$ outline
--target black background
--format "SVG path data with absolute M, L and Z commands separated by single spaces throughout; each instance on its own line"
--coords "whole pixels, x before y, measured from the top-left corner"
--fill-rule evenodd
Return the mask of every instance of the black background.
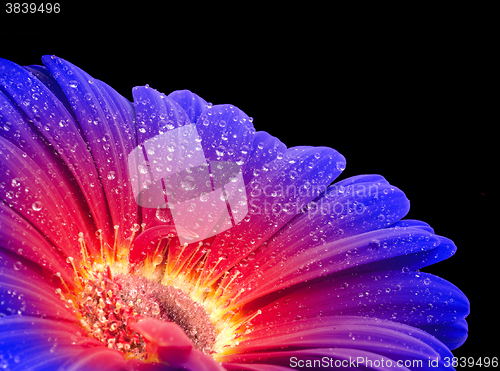
M 167 94 L 172 90 L 189 89 L 213 104 L 232 103 L 254 118 L 255 127 L 280 138 L 287 146 L 306 145 L 334 147 L 346 157 L 348 166 L 340 178 L 366 173 L 377 173 L 405 192 L 411 203 L 408 218 L 423 220 L 431 224 L 436 233 L 453 239 L 458 247 L 457 255 L 425 270 L 453 282 L 467 295 L 471 303 L 469 321 L 469 340 L 453 353 L 459 357 L 498 357 L 496 338 L 499 329 L 496 310 L 498 293 L 497 261 L 498 239 L 493 238 L 498 219 L 495 189 L 496 156 L 494 123 L 498 121 L 498 115 L 493 116 L 493 87 L 492 50 L 475 26 L 464 22 L 428 29 L 428 24 L 417 24 L 402 33 L 400 28 L 376 24 L 361 31 L 354 25 L 344 29 L 326 27 L 308 30 L 291 22 L 289 29 L 263 30 L 256 22 L 250 35 L 234 38 L 229 28 L 219 36 L 211 36 L 209 31 L 191 35 L 186 29 L 158 31 L 141 29 L 85 34 L 44 33 L 43 29 L 27 34 L 16 32 L 4 36 L 0 56 L 22 65 L 41 64 L 40 57 L 45 54 L 54 54 L 76 64 L 94 77 L 104 81 L 130 100 L 132 87 L 146 84 Z

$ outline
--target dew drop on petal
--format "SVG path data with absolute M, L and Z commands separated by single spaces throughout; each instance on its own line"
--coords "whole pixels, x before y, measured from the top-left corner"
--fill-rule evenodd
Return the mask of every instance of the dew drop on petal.
M 108 180 L 112 180 L 116 178 L 116 173 L 114 171 L 110 171 L 107 175 Z
M 13 264 L 15 265 L 13 265 L 15 270 L 20 270 L 22 267 L 22 262 L 20 261 L 18 261 Z
M 32 205 L 32 209 L 35 211 L 40 211 L 42 209 L 43 205 L 40 201 L 35 201 Z

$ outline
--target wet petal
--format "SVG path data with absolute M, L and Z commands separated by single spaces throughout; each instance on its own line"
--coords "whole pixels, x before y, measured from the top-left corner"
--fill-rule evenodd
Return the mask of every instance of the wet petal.
M 132 89 L 135 107 L 138 140 L 137 144 L 142 146 L 136 148 L 128 154 L 128 165 L 134 198 L 142 209 L 142 218 L 147 228 L 173 223 L 170 209 L 164 207 L 165 199 L 161 177 L 167 177 L 166 168 L 170 163 L 172 153 L 167 140 L 170 133 L 179 128 L 190 124 L 189 118 L 179 104 L 154 89 L 145 86 Z M 144 203 L 144 197 L 151 197 L 154 188 L 160 197 L 158 201 Z M 139 196 L 147 188 L 149 188 L 148 196 Z
M 266 132 L 260 131 L 255 133 L 252 144 L 252 147 L 244 173 L 245 184 L 249 184 L 252 178 L 263 175 L 272 168 L 274 161 L 282 159 L 287 149 L 285 144 L 284 144 L 277 138 L 272 136 Z
M 308 319 L 328 315 L 355 315 L 367 317 L 373 317 L 395 321 L 416 327 L 435 326 L 460 321 L 469 314 L 469 302 L 463 293 L 455 286 L 447 281 L 433 275 L 420 272 L 408 272 L 385 271 L 339 276 L 333 276 L 321 282 L 301 285 L 290 290 L 278 300 L 272 302 L 263 308 L 263 301 L 254 304 L 261 309 L 263 313 L 255 319 L 253 323 L 258 323 L 268 321 L 267 327 L 274 320 L 282 318 L 284 322 L 303 318 Z M 446 336 L 439 338 L 448 345 Z M 463 332 L 461 338 L 467 335 Z
M 63 259 L 65 259 L 47 240 L 44 236 L 25 219 L 8 206 L 4 204 L 0 204 L 0 241 L 3 248 L 26 258 L 54 272 L 61 272 L 63 278 L 68 279 L 72 273 L 71 269 Z
M 242 276 L 241 281 L 260 288 L 274 284 L 274 290 L 299 282 L 324 275 L 332 271 L 333 267 L 331 259 L 335 249 L 341 248 L 342 245 L 330 243 L 366 232 L 386 227 L 406 215 L 410 205 L 404 193 L 389 184 L 379 175 L 363 175 L 344 180 L 331 186 L 302 213 L 298 215 L 264 245 L 256 251 L 251 265 L 241 268 Z M 284 280 L 283 273 L 276 275 L 276 267 L 282 261 L 287 261 L 286 270 L 297 268 L 297 278 Z M 246 293 L 239 298 L 243 301 L 261 294 L 259 290 Z M 374 239 L 371 246 L 381 242 Z M 304 264 L 308 265 L 307 271 L 304 271 Z M 260 267 L 257 271 L 254 266 Z
M 298 248 L 302 247 L 300 254 L 282 257 L 277 253 L 270 252 L 270 259 L 264 264 L 262 270 L 255 271 L 251 279 L 241 279 L 245 286 L 251 288 L 251 292 L 243 300 L 247 301 L 295 284 L 331 274 L 349 270 L 364 271 L 375 271 L 372 265 L 393 257 L 404 257 L 416 251 L 423 251 L 435 248 L 439 243 L 439 239 L 428 232 L 417 228 L 384 228 L 357 235 L 311 248 L 299 244 Z
M 109 225 L 107 204 L 98 177 L 99 175 L 92 157 L 87 150 L 87 144 L 82 136 L 81 130 L 79 126 L 60 100 L 41 82 L 31 73 L 27 70 L 9 61 L 0 60 L 0 72 L 2 76 L 0 80 L 2 90 L 24 113 L 33 123 L 53 147 L 71 172 L 83 194 L 95 222 L 97 228 L 103 230 L 105 239 L 110 240 L 109 236 L 110 230 Z
M 287 223 L 309 203 L 325 190 L 328 185 L 337 177 L 344 168 L 345 159 L 336 151 L 330 148 L 320 147 L 295 147 L 287 150 L 283 157 L 272 162 L 272 166 L 267 172 L 252 179 L 246 186 L 249 209 L 248 215 L 238 224 L 229 230 L 218 235 L 212 246 L 212 253 L 207 261 L 207 267 L 216 266 L 210 283 L 221 275 L 230 267 L 235 265 L 236 269 L 244 268 L 252 259 L 251 252 L 257 248 Z

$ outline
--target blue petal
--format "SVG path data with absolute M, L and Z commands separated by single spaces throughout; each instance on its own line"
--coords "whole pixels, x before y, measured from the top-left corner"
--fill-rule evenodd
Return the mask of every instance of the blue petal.
M 140 86 L 132 89 L 134 101 L 138 134 L 138 144 L 144 143 L 145 141 L 158 135 L 162 132 L 166 132 L 190 124 L 190 119 L 184 110 L 176 101 L 152 88 L 145 86 Z
M 448 346 L 452 350 L 457 348 L 461 346 L 466 340 L 468 336 L 468 325 L 466 319 L 462 319 L 457 322 L 439 325 L 419 326 L 419 328 L 428 332 L 440 340 Z

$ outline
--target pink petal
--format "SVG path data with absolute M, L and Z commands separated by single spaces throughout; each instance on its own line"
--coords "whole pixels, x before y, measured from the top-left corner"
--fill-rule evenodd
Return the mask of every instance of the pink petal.
M 193 344 L 181 328 L 177 324 L 170 322 L 165 322 L 154 319 L 146 319 L 133 324 L 129 327 L 142 334 L 148 343 L 147 346 L 149 351 L 156 352 L 160 360 L 174 367 L 182 367 L 187 370 L 194 371 L 224 371 L 223 367 L 211 357 L 193 348 Z

